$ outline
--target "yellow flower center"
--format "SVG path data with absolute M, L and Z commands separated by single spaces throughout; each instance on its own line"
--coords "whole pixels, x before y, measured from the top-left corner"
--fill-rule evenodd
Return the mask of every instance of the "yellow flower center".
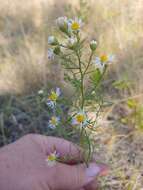
M 57 125 L 57 119 L 54 117 L 52 117 L 51 120 L 51 124 L 56 125 Z
M 108 60 L 108 56 L 106 55 L 101 55 L 100 60 L 101 58 L 101 62 L 107 62 Z
M 55 154 L 50 154 L 47 159 L 49 161 L 56 161 L 56 157 Z
M 84 122 L 85 118 L 85 116 L 81 114 L 79 114 L 76 116 L 76 120 L 80 123 Z
M 58 95 L 53 91 L 52 91 L 49 97 L 50 100 L 52 101 L 56 101 L 58 97 Z
M 75 22 L 73 22 L 71 26 L 72 30 L 78 30 L 80 27 L 79 23 Z

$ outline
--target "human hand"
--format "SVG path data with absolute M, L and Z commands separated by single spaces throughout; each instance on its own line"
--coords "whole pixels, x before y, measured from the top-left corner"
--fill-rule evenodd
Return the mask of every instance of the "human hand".
M 90 163 L 88 169 L 83 163 L 74 165 L 70 165 L 66 163 L 57 162 L 53 167 L 50 167 L 45 160 L 49 154 L 53 151 L 55 147 L 57 151 L 62 157 L 67 156 L 71 156 L 72 160 L 78 161 L 82 161 L 82 154 L 80 148 L 70 142 L 63 139 L 52 137 L 45 137 L 47 136 L 29 134 L 17 141 L 0 149 L 0 189 L 3 190 L 68 190 L 86 190 L 90 189 L 91 190 L 96 189 L 96 177 L 105 170 L 104 166 L 94 163 Z

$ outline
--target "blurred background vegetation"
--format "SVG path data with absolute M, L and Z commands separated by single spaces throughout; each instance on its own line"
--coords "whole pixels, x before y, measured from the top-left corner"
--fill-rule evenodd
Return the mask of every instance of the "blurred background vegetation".
M 71 0 L 38 0 L 6 0 L 0 2 L 0 145 L 6 144 L 29 132 L 38 132 L 45 133 L 45 126 L 48 120 L 48 110 L 46 111 L 44 106 L 39 108 L 37 102 L 37 91 L 43 88 L 45 89 L 57 86 L 61 87 L 65 97 L 70 99 L 75 91 L 65 82 L 63 72 L 57 60 L 50 64 L 47 58 L 47 38 L 54 30 L 53 21 L 60 16 L 80 17 L 85 21 L 84 31 L 89 39 L 96 38 L 99 43 L 99 47 L 96 54 L 105 53 L 111 53 L 116 55 L 116 62 L 111 68 L 103 84 L 104 89 L 104 93 L 108 101 L 111 102 L 111 106 L 105 109 L 102 118 L 101 124 L 102 128 L 95 133 L 95 142 L 99 144 L 97 149 L 99 155 L 108 162 L 111 162 L 112 174 L 100 182 L 103 189 L 140 190 L 143 188 L 142 176 L 143 166 L 142 160 L 143 156 L 142 152 L 143 148 L 142 144 L 143 136 L 143 63 L 143 5 L 142 0 L 105 0 Z

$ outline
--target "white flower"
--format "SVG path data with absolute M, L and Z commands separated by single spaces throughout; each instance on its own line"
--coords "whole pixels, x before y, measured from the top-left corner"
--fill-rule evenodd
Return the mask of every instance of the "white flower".
M 64 27 L 67 23 L 68 21 L 67 17 L 60 17 L 56 20 L 56 24 L 57 24 L 59 28 Z
M 92 51 L 95 51 L 97 47 L 97 41 L 96 40 L 92 40 L 90 43 L 90 47 Z
M 69 34 L 68 27 L 68 21 L 67 17 L 59 17 L 56 21 L 57 26 L 58 26 L 61 31 L 67 34 Z
M 102 73 L 105 67 L 105 65 L 107 65 L 111 64 L 114 60 L 114 55 L 106 55 L 104 54 L 99 57 L 96 57 L 94 61 L 93 59 L 93 64 L 95 64 L 96 68 L 98 68 L 100 71 Z
M 49 167 L 50 166 L 51 167 L 55 165 L 57 161 L 58 157 L 59 159 L 59 155 L 55 150 L 54 152 L 49 154 L 46 160 L 46 161 Z
M 69 19 L 68 22 L 69 32 L 70 30 L 73 31 L 79 31 L 81 28 L 83 24 L 82 20 L 78 18 L 74 18 L 76 19 Z
M 55 129 L 58 125 L 60 121 L 60 117 L 52 116 L 49 122 L 48 127 L 52 129 Z
M 113 62 L 114 58 L 114 55 L 108 55 L 104 54 L 99 57 L 96 57 L 97 63 L 109 64 Z
M 54 50 L 50 48 L 48 50 L 48 59 L 53 60 L 54 58 Z
M 89 124 L 88 123 L 87 117 L 84 111 L 81 111 L 77 113 L 72 119 L 72 125 L 75 126 L 79 125 L 81 127 L 85 127 Z
M 99 68 L 99 70 L 102 74 L 105 67 L 105 64 L 103 62 L 102 64 L 99 57 L 96 57 L 94 61 L 93 59 L 93 64 L 95 64 L 95 66 L 98 70 Z
M 53 36 L 49 36 L 48 39 L 48 44 L 51 45 L 58 45 L 58 40 Z
M 108 56 L 108 64 L 112 64 L 113 62 L 114 60 L 115 62 L 115 55 L 111 54 L 109 55 Z
M 56 89 L 56 93 L 58 97 L 61 95 L 61 90 L 58 86 Z
M 43 90 L 39 90 L 38 93 L 40 95 L 41 95 L 45 92 Z
M 49 96 L 48 97 L 47 103 L 46 103 L 50 108 L 54 109 L 56 106 L 56 102 L 58 98 L 61 94 L 61 92 L 60 88 L 56 88 L 56 91 L 53 90 L 51 91 Z

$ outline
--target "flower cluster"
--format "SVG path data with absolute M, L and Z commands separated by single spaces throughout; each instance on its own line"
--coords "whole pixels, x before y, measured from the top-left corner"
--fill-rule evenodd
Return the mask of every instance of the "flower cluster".
M 91 121 L 91 119 L 88 119 L 88 109 L 89 99 L 89 93 L 86 92 L 86 88 L 85 81 L 89 73 L 94 73 L 95 80 L 94 78 L 92 81 L 92 77 L 89 77 L 91 84 L 91 91 L 89 90 L 92 97 L 97 95 L 100 93 L 96 91 L 99 90 L 100 82 L 102 81 L 107 68 L 114 60 L 114 55 L 110 54 L 102 54 L 98 57 L 95 53 L 98 46 L 97 40 L 93 39 L 90 41 L 82 38 L 81 30 L 84 24 L 80 18 L 73 19 L 65 17 L 59 17 L 56 21 L 57 29 L 65 35 L 62 35 L 64 39 L 60 40 L 55 36 L 52 35 L 48 37 L 48 43 L 50 47 L 48 50 L 48 58 L 52 61 L 56 55 L 61 61 L 61 63 L 66 71 L 64 77 L 65 75 L 65 80 L 69 82 L 75 89 L 77 99 L 75 103 L 75 107 L 73 106 L 70 111 L 73 116 L 67 119 L 66 124 L 69 125 L 76 126 L 72 128 L 73 130 L 79 128 L 80 135 L 81 139 L 83 134 L 86 136 L 89 149 L 89 157 L 91 156 L 90 137 L 88 136 L 86 128 L 92 129 L 95 126 L 96 120 L 99 114 L 99 108 L 101 109 L 103 102 L 102 96 L 100 99 L 96 97 L 93 99 L 100 102 L 96 102 L 97 106 L 94 121 Z M 59 116 L 59 112 L 55 110 L 58 99 L 61 94 L 60 88 L 56 88 L 56 91 L 52 90 L 49 95 L 47 101 L 47 106 L 54 110 L 54 114 L 49 121 L 48 125 L 50 129 L 55 129 L 56 127 L 61 125 L 60 117 L 57 117 L 57 112 Z M 53 153 L 50 159 L 54 159 Z M 83 51 L 87 52 L 85 57 Z M 90 160 L 87 158 L 87 162 Z M 86 45 L 88 41 L 88 46 Z M 94 94 L 91 92 L 95 92 Z
M 70 49 L 74 48 L 77 41 L 77 40 L 74 35 L 76 35 L 80 30 L 83 25 L 83 24 L 82 20 L 77 18 L 73 19 L 69 19 L 66 17 L 59 17 L 56 21 L 56 23 L 60 31 L 61 31 L 69 37 L 67 44 L 67 47 L 72 48 Z M 53 46 L 53 48 L 49 48 L 48 51 L 48 59 L 53 60 L 55 55 L 59 55 L 61 52 L 61 45 L 58 40 L 55 36 L 49 36 L 48 39 L 48 44 L 52 46 Z
M 56 23 L 60 31 L 61 31 L 68 36 L 68 40 L 67 41 L 66 46 L 61 44 L 55 36 L 49 36 L 48 39 L 48 44 L 52 46 L 52 48 L 49 48 L 48 51 L 48 58 L 51 60 L 53 60 L 55 56 L 56 55 L 60 55 L 62 47 L 65 47 L 70 49 L 73 50 L 76 48 L 78 41 L 77 37 L 83 25 L 83 24 L 82 20 L 78 18 L 72 19 L 71 18 L 69 19 L 66 17 L 59 17 L 56 21 Z M 94 58 L 92 62 L 101 73 L 103 73 L 105 66 L 113 62 L 114 60 L 114 55 L 108 55 L 104 54 L 102 55 Z M 96 49 L 98 44 L 96 40 L 91 40 L 90 43 L 90 47 L 91 51 L 95 52 Z
M 60 95 L 61 95 L 61 91 L 60 88 L 56 88 L 55 92 L 54 90 L 51 90 L 51 91 L 48 97 L 47 102 L 48 103 L 46 103 L 48 107 L 52 109 L 54 112 L 54 114 L 49 121 L 48 126 L 48 128 L 53 129 L 57 129 L 55 128 L 59 125 L 60 121 L 60 117 L 57 117 L 55 114 L 56 107 L 57 101 Z

